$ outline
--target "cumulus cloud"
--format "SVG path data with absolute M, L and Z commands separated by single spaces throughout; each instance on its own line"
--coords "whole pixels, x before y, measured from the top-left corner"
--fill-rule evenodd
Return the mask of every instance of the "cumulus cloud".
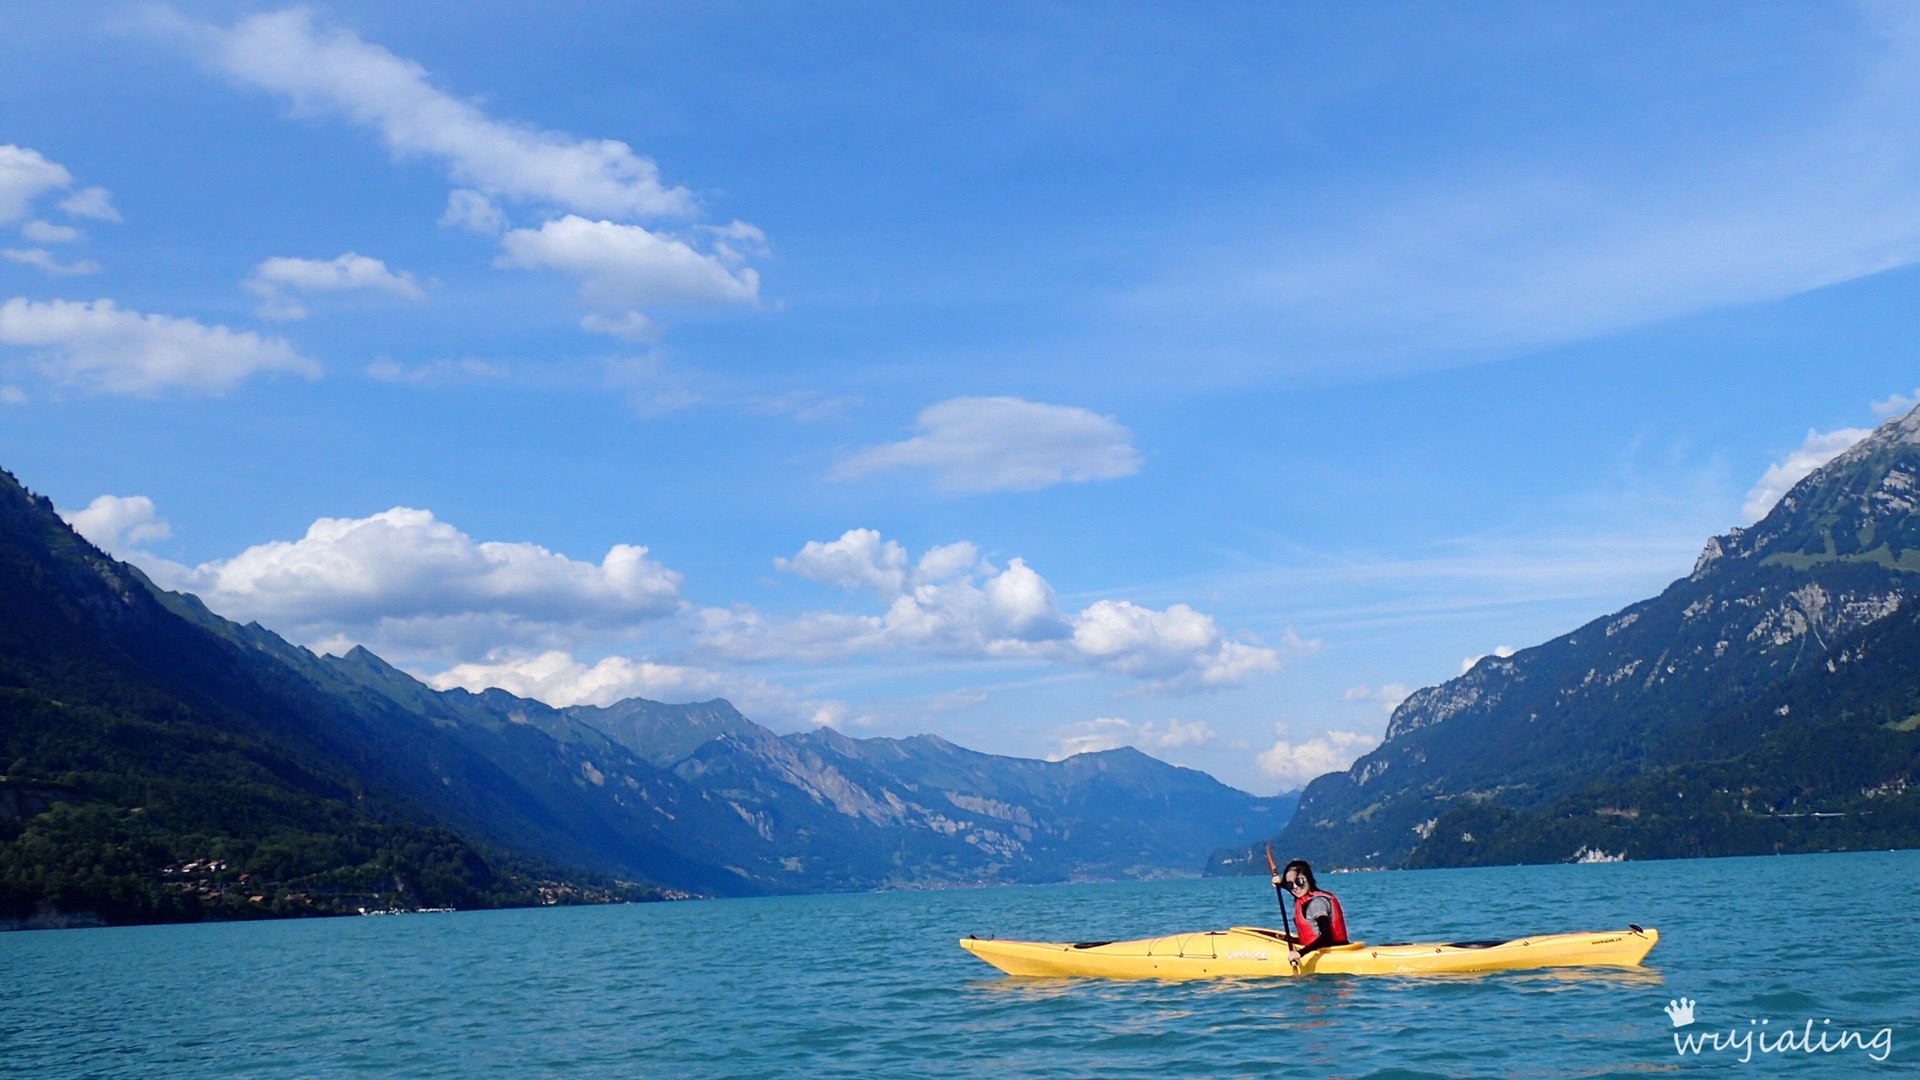
M 1128 430 L 1114 420 L 1078 407 L 1042 404 L 1011 397 L 959 397 L 927 407 L 917 418 L 920 433 L 903 441 L 865 449 L 841 459 L 834 475 L 847 479 L 883 470 L 903 468 L 930 470 L 941 489 L 962 492 L 1031 491 L 1065 482 L 1117 479 L 1138 472 L 1141 462 Z
M 1347 769 L 1358 758 L 1378 745 L 1379 739 L 1375 736 L 1343 731 L 1329 731 L 1322 735 L 1296 744 L 1283 738 L 1276 741 L 1271 748 L 1259 754 L 1256 760 L 1261 770 L 1286 784 L 1303 785 L 1318 776 Z
M 85 508 L 75 511 L 61 510 L 60 515 L 75 531 L 101 549 L 117 556 L 123 556 L 148 542 L 170 538 L 172 534 L 170 524 L 159 516 L 152 500 L 146 496 L 119 497 L 107 493 L 96 498 Z
M 1764 517 L 1780 499 L 1803 478 L 1871 434 L 1871 429 L 1845 428 L 1823 433 L 1809 429 L 1806 439 L 1784 459 L 1772 464 L 1748 493 L 1742 511 L 1745 521 L 1752 522 Z
M 0 144 L 0 224 L 10 223 L 27 216 L 31 205 L 36 198 L 47 191 L 63 189 L 72 185 L 73 177 L 67 169 L 31 149 L 11 144 Z
M 291 294 L 336 293 L 352 291 L 373 291 L 411 300 L 424 300 L 426 293 L 410 273 L 391 271 L 382 260 L 348 252 L 329 261 L 288 257 L 271 257 L 258 264 L 242 285 L 262 301 L 256 313 L 263 318 L 282 320 L 305 319 L 310 312 Z
M 11 261 L 35 267 L 45 273 L 55 276 L 88 275 L 99 272 L 101 268 L 98 263 L 90 260 L 81 260 L 71 263 L 62 263 L 44 248 L 27 249 L 0 249 L 0 256 Z
M 699 252 L 683 241 L 644 228 L 570 214 L 534 229 L 513 229 L 502 238 L 503 253 L 496 262 L 503 267 L 554 269 L 577 279 L 582 299 L 594 307 L 617 309 L 657 306 L 690 307 L 758 303 L 758 273 L 751 268 L 732 271 L 719 257 Z
M 1129 746 L 1148 752 L 1174 750 L 1205 745 L 1217 739 L 1217 733 L 1206 722 L 1169 719 L 1163 724 L 1151 721 L 1138 725 L 1122 718 L 1099 718 L 1067 726 L 1059 734 L 1059 751 L 1048 758 L 1056 761 L 1084 753 L 1104 751 Z
M 792 558 L 775 558 L 775 568 L 812 580 L 836 586 L 851 592 L 870 588 L 890 600 L 902 592 L 907 578 L 908 556 L 904 547 L 895 541 L 885 540 L 877 530 L 854 529 L 832 542 L 810 541 Z M 971 544 L 953 546 L 966 548 L 970 557 L 974 552 Z
M 37 349 L 32 362 L 44 378 L 103 393 L 154 395 L 168 390 L 212 394 L 224 393 L 254 374 L 284 372 L 317 379 L 320 365 L 296 352 L 285 340 L 201 324 L 194 320 L 120 309 L 111 300 L 35 302 L 17 297 L 0 305 L 0 344 Z
M 577 705 L 605 706 L 633 697 L 673 703 L 725 698 L 747 714 L 761 719 L 815 720 L 825 706 L 801 701 L 792 691 L 761 679 L 732 675 L 703 668 L 609 655 L 589 667 L 564 651 L 554 650 L 530 656 L 456 665 L 443 672 L 421 677 L 436 689 L 462 688 L 475 692 L 494 687 L 561 708 Z
M 475 104 L 452 96 L 432 84 L 424 67 L 344 30 L 319 27 L 309 9 L 294 8 L 243 18 L 229 29 L 163 15 L 161 21 L 200 45 L 214 67 L 241 82 L 289 98 L 297 112 L 308 115 L 336 115 L 377 132 L 397 158 L 426 157 L 443 162 L 455 183 L 491 198 L 508 198 L 613 218 L 691 214 L 695 202 L 687 189 L 662 185 L 656 165 L 622 141 L 584 139 L 490 117 Z
M 599 564 L 575 560 L 530 543 L 479 542 L 427 511 L 400 507 L 364 518 L 321 518 L 299 540 L 258 544 L 232 558 L 189 567 L 160 562 L 142 563 L 163 585 L 197 594 L 214 610 L 241 621 L 256 620 L 306 643 L 332 648 L 361 644 L 477 656 L 510 643 L 565 643 L 592 631 L 624 630 L 677 612 L 681 575 L 648 558 L 646 547 L 616 544 Z
M 1210 617 L 1182 604 L 1154 610 L 1123 600 L 1100 600 L 1073 614 L 1060 609 L 1053 587 L 1019 557 L 998 568 L 966 542 L 933 548 L 912 564 L 904 548 L 872 530 L 854 529 L 833 542 L 810 542 L 791 558 L 776 560 L 776 568 L 856 593 L 872 593 L 886 608 L 879 614 L 815 612 L 784 620 L 771 619 L 749 608 L 702 610 L 698 635 L 706 647 L 732 659 L 759 660 L 779 658 L 816 662 L 896 649 L 926 655 L 974 658 L 1029 658 L 1101 670 L 1138 680 L 1150 691 L 1183 692 L 1235 685 L 1281 667 L 1281 651 L 1228 638 Z M 1317 646 L 1290 634 L 1284 648 L 1301 653 Z

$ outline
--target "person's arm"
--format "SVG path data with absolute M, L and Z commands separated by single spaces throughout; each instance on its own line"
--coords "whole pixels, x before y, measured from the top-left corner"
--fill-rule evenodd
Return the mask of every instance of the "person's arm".
M 1305 918 L 1313 923 L 1318 932 L 1312 944 L 1302 948 L 1296 942 L 1289 955 L 1290 963 L 1297 967 L 1302 957 L 1312 952 L 1336 943 L 1331 940 L 1331 905 L 1322 898 L 1316 898 L 1309 902 L 1303 914 Z
M 1312 942 L 1304 947 L 1296 947 L 1296 952 L 1302 956 L 1317 950 L 1325 948 L 1337 943 L 1332 941 L 1331 918 L 1329 914 L 1320 914 L 1311 917 L 1317 931 L 1317 935 Z

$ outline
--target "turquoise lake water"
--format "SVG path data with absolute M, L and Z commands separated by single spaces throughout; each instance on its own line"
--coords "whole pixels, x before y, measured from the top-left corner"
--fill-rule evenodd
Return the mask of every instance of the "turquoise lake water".
M 1664 935 L 1642 972 L 1513 973 L 1441 978 L 1336 977 L 1184 983 L 1008 979 L 955 946 L 964 934 L 1037 939 L 1116 939 L 1276 921 L 1273 891 L 1264 878 L 944 891 L 281 922 L 0 934 L 0 1074 L 50 1077 L 561 1076 L 566 1077 L 1603 1076 L 1704 1069 L 1823 1075 L 1907 1074 L 1920 1065 L 1920 851 L 1675 862 L 1332 875 L 1355 937 L 1376 941 L 1481 938 L 1647 924 Z M 1681 995 L 1698 1002 L 1690 1034 L 1721 1032 L 1725 1049 L 1680 1055 L 1665 1005 Z M 1849 1030 L 1859 1041 L 1835 1052 L 1759 1049 L 1810 1020 L 1832 1046 Z M 1746 1031 L 1748 1061 L 1728 1037 Z

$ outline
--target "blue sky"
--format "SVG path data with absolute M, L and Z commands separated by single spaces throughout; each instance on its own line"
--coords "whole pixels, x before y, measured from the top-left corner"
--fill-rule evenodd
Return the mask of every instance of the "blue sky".
M 1773 494 L 1916 395 L 1920 215 L 1920 19 L 1895 6 L 1311 7 L 584 4 L 530 14 L 520 5 L 73 4 L 0 12 L 0 463 L 155 578 L 321 650 L 362 643 L 439 685 L 500 685 L 557 702 L 728 697 L 779 731 L 828 722 L 856 736 L 931 732 L 993 752 L 1046 756 L 1128 742 L 1258 792 L 1288 788 L 1373 746 L 1398 695 L 1458 674 L 1466 658 L 1545 640 L 1682 576 L 1707 536 L 1752 519 Z

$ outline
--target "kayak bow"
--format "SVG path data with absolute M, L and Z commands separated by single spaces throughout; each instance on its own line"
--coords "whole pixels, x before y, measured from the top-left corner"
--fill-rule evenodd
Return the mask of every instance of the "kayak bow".
M 1382 975 L 1436 974 L 1585 966 L 1636 967 L 1658 941 L 1658 931 L 1636 927 L 1627 930 L 1551 935 L 1500 941 L 1371 945 L 1359 942 L 1308 952 L 1296 973 L 1286 959 L 1293 939 L 1279 931 L 1251 926 L 1122 942 L 1054 943 L 965 938 L 958 943 L 980 959 L 1012 975 L 1176 979 L 1323 974 Z

